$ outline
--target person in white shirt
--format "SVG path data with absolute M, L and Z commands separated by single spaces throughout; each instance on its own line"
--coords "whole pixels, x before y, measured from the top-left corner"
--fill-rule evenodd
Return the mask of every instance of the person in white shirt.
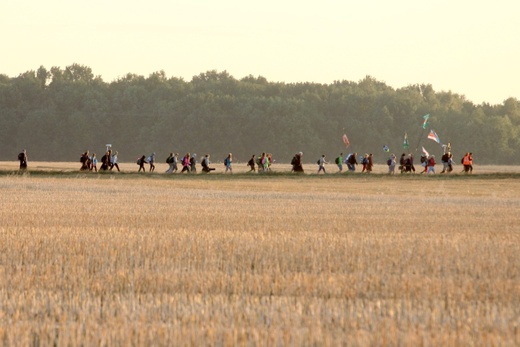
M 115 167 L 116 167 L 118 172 L 120 172 L 120 169 L 118 165 L 118 153 L 116 150 L 112 156 L 111 155 L 110 161 L 111 167 L 110 165 L 110 170 L 111 170 Z

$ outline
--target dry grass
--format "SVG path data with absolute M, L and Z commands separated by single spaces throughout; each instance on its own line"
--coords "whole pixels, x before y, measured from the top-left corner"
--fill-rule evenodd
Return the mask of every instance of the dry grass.
M 518 224 L 520 181 L 513 179 L 424 180 L 418 179 L 326 177 L 250 179 L 243 176 L 216 180 L 186 179 L 145 179 L 141 176 L 68 176 L 0 175 L 0 343 L 9 346 L 32 345 L 125 345 L 217 345 L 272 346 L 293 345 L 492 345 L 515 346 L 520 344 L 520 228 Z

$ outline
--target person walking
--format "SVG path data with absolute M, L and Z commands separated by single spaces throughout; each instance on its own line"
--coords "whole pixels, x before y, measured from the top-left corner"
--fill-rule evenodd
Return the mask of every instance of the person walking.
M 355 165 L 357 165 L 358 164 L 357 159 L 357 153 L 353 153 L 349 155 L 347 159 L 347 166 L 349 171 L 355 171 Z
M 192 173 L 196 173 L 196 156 L 198 156 L 194 153 L 190 158 L 190 172 Z
M 421 166 L 423 166 L 424 169 L 423 170 L 421 173 L 426 173 L 428 169 L 428 156 L 427 158 L 426 154 L 422 154 L 420 158 Z
M 154 151 L 148 158 L 148 162 L 150 167 L 149 168 L 149 172 L 154 172 L 155 168 L 155 164 L 154 166 L 156 154 Z
M 19 169 L 22 170 L 26 170 L 27 168 L 27 154 L 26 149 L 23 149 L 18 155 L 18 159 L 20 163 L 19 165 Z
M 335 159 L 335 162 L 338 167 L 338 173 L 341 173 L 343 169 L 343 153 L 339 153 L 341 154 Z
M 89 152 L 87 149 L 81 156 L 80 159 L 80 161 L 82 165 L 80 169 L 81 171 L 88 170 L 90 165 Z
M 178 158 L 179 154 L 177 153 L 175 153 L 173 157 L 173 168 L 172 173 L 177 172 L 178 170 Z
M 402 154 L 399 161 L 400 167 L 399 165 L 400 173 L 404 173 L 405 171 L 405 167 L 406 155 L 407 154 L 403 153 Z
M 369 170 L 367 170 L 367 169 L 369 161 L 367 152 L 363 157 L 363 159 L 361 161 L 362 167 L 362 171 L 361 171 L 362 173 Z
M 110 168 L 111 150 L 107 151 L 101 158 L 101 165 L 100 170 L 106 171 L 107 170 Z
M 139 169 L 138 171 L 139 173 L 142 169 L 143 172 L 146 172 L 144 165 L 146 163 L 146 159 L 145 155 L 141 155 L 143 156 L 141 157 L 137 160 L 137 164 L 139 165 Z
M 366 168 L 366 173 L 371 173 L 373 168 L 373 155 L 374 154 L 370 153 L 367 158 L 368 162 Z
M 181 173 L 186 172 L 190 173 L 190 153 L 186 153 L 186 154 L 183 158 L 181 162 L 182 168 Z
M 225 158 L 224 163 L 225 167 L 226 167 L 225 172 L 226 174 L 229 170 L 231 174 L 233 174 L 232 167 L 232 153 L 229 153 L 227 157 Z
M 435 174 L 435 167 L 436 163 L 435 160 L 435 156 L 433 155 L 431 155 L 428 160 L 427 165 L 427 172 L 428 174 L 431 173 Z
M 210 163 L 210 155 L 208 154 L 206 154 L 203 158 L 201 162 L 202 170 L 202 172 L 208 173 L 215 170 L 215 168 L 211 168 L 209 167 Z
M 92 156 L 91 160 L 91 164 L 90 171 L 94 171 L 93 170 L 96 172 L 98 171 L 97 166 L 98 160 L 95 153 L 93 153 Z
M 325 154 L 321 154 L 323 155 L 318 159 L 317 163 L 319 166 L 317 174 L 319 174 L 322 170 L 325 175 L 326 173 L 325 167 L 324 165 L 329 163 L 325 160 Z
M 115 166 L 117 170 L 119 173 L 120 171 L 120 169 L 118 163 L 118 153 L 116 150 L 112 156 L 111 155 L 110 162 L 110 172 Z
M 387 162 L 387 163 L 389 167 L 389 174 L 395 174 L 396 161 L 396 157 L 395 154 L 392 153 Z
M 247 164 L 250 168 L 251 169 L 247 172 L 255 172 L 255 156 L 254 153 L 250 159 Z
M 165 171 L 165 173 L 172 173 L 173 171 L 174 165 L 173 167 L 174 155 L 172 151 L 166 160 L 166 163 L 170 165 L 169 166 L 168 170 Z
M 473 161 L 472 153 L 471 152 L 467 152 L 463 158 L 462 161 L 463 167 L 463 172 L 467 174 L 471 174 L 473 170 L 473 165 L 472 167 Z

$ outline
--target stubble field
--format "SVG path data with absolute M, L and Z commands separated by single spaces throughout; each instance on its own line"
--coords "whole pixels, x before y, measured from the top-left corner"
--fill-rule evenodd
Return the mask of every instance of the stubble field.
M 520 228 L 518 224 L 520 180 L 513 176 L 442 176 L 330 175 L 326 176 L 258 175 L 204 175 L 71 174 L 60 166 L 57 172 L 1 173 L 0 187 L 0 344 L 8 346 L 91 345 L 177 346 L 398 345 L 489 345 L 516 346 L 520 344 Z M 164 163 L 157 171 L 167 170 Z

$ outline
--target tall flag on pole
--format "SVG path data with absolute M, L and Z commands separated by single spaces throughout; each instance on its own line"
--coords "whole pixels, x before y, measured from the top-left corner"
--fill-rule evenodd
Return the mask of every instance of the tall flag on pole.
M 405 131 L 403 143 L 403 147 L 404 149 L 408 149 L 409 148 L 409 144 L 407 134 Z
M 433 129 L 431 129 L 429 134 L 428 135 L 428 139 L 430 139 L 440 144 L 440 140 L 438 136 Z
M 342 140 L 346 147 L 348 147 L 350 144 L 349 140 L 346 134 L 343 134 L 342 139 Z
M 428 114 L 427 114 L 423 116 L 424 121 L 422 127 L 423 129 L 427 129 L 426 128 L 428 124 L 428 119 L 430 115 Z

